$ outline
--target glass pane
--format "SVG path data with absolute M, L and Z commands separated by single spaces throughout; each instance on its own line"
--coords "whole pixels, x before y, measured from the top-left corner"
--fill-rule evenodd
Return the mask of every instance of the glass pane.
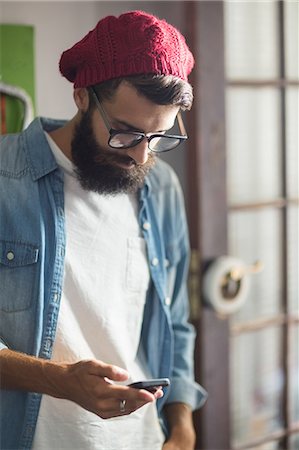
M 273 88 L 251 89 L 231 88 L 227 90 L 226 103 L 227 129 L 227 160 L 228 200 L 229 204 L 265 201 L 273 199 L 281 195 L 281 169 L 280 132 L 280 115 L 279 111 L 280 103 L 279 92 Z
M 273 441 L 271 442 L 267 442 L 260 445 L 255 445 L 250 449 L 253 450 L 286 450 L 286 449 L 282 441 Z
M 296 206 L 290 206 L 288 209 L 288 285 L 289 307 L 289 312 L 298 315 L 299 313 L 299 276 L 298 278 L 299 270 L 299 208 Z
M 298 387 L 299 381 L 299 327 L 295 324 L 291 329 L 291 343 L 290 351 L 291 349 L 290 360 L 290 394 L 291 416 L 291 421 L 294 423 L 299 421 L 299 385 Z
M 238 257 L 247 264 L 250 265 L 257 260 L 261 260 L 264 264 L 264 270 L 260 273 L 249 276 L 250 286 L 249 295 L 245 303 L 239 311 L 232 316 L 232 323 L 241 322 L 258 318 L 275 315 L 281 311 L 280 301 L 281 303 L 282 276 L 280 263 L 281 259 L 281 246 L 282 234 L 281 211 L 269 209 L 264 210 L 248 211 L 230 213 L 228 219 L 228 244 L 229 254 Z
M 224 8 L 225 43 L 226 55 L 226 71 L 228 79 L 272 79 L 278 77 L 278 19 L 277 21 L 278 10 L 276 2 L 242 1 L 237 0 L 235 1 L 225 1 Z
M 298 450 L 299 448 L 299 434 L 295 434 L 290 436 L 290 450 Z
M 282 329 L 278 327 L 272 327 L 261 331 L 248 333 L 231 338 L 231 389 L 233 441 L 235 446 L 263 436 L 283 428 L 281 413 L 282 395 L 284 383 L 283 369 L 280 364 L 281 356 Z
M 299 79 L 299 5 L 298 1 L 284 1 L 285 15 L 285 46 L 286 62 L 286 76 L 290 79 Z
M 289 197 L 298 198 L 299 196 L 299 161 L 298 157 L 299 147 L 299 137 L 298 133 L 299 115 L 299 89 L 295 87 L 289 87 L 286 91 L 286 129 L 287 151 L 287 189 Z

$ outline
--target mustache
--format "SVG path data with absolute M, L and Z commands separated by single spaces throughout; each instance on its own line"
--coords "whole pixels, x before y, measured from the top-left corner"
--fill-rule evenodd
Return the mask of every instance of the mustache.
M 108 151 L 106 153 L 98 152 L 95 156 L 94 160 L 97 164 L 104 165 L 108 165 L 116 163 L 131 164 L 137 165 L 136 161 L 131 157 L 127 155 L 116 152 L 110 151 L 112 152 Z

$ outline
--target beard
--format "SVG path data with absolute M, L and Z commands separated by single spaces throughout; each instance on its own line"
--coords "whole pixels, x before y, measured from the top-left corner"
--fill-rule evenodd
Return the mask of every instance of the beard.
M 149 153 L 147 162 L 142 165 L 137 165 L 131 157 L 112 150 L 107 150 L 103 148 L 97 143 L 91 124 L 91 113 L 89 109 L 86 113 L 83 113 L 81 120 L 76 126 L 73 139 L 71 145 L 71 152 L 76 174 L 79 181 L 83 189 L 106 195 L 115 195 L 121 193 L 136 193 L 138 189 L 142 187 L 146 176 L 154 165 L 156 159 L 154 155 Z M 117 164 L 132 164 L 132 160 L 135 165 L 129 169 L 120 168 Z

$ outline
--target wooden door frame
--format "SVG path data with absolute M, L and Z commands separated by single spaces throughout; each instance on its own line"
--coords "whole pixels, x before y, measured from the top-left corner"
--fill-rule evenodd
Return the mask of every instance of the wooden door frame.
M 191 82 L 194 87 L 194 105 L 190 115 L 188 127 L 190 137 L 187 150 L 187 208 L 190 230 L 190 236 L 192 251 L 199 256 L 198 274 L 199 284 L 204 270 L 211 260 L 227 253 L 227 223 L 226 178 L 225 125 L 225 89 L 223 1 L 193 1 L 185 3 L 187 39 L 195 55 L 196 63 Z M 197 299 L 199 307 L 194 309 L 199 313 L 192 316 L 192 320 L 197 332 L 197 338 L 195 352 L 195 362 L 196 378 L 209 393 L 208 401 L 200 411 L 194 413 L 194 419 L 197 435 L 197 449 L 226 450 L 230 448 L 229 378 L 229 332 L 228 321 L 221 319 L 209 308 L 204 305 L 199 295 Z

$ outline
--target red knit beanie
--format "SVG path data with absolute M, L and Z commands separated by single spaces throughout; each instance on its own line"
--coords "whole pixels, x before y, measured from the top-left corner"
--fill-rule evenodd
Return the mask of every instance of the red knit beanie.
M 109 16 L 99 21 L 95 28 L 88 33 L 84 38 L 62 54 L 60 61 L 60 70 L 63 76 L 73 83 L 75 88 L 93 85 L 115 78 L 141 74 L 157 74 L 172 75 L 187 81 L 187 77 L 193 68 L 194 62 L 193 56 L 188 47 L 184 38 L 178 30 L 164 20 L 159 19 L 153 15 L 140 11 L 133 11 L 122 14 L 118 17 Z

